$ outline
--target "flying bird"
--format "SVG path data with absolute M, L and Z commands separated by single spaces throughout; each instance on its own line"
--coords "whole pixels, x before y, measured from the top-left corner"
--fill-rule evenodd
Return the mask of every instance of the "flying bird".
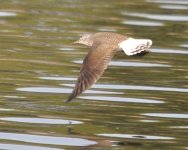
M 83 63 L 80 70 L 80 73 L 72 93 L 66 101 L 67 102 L 71 101 L 94 84 L 102 75 L 104 72 L 115 53 L 122 50 L 124 51 L 126 55 L 131 56 L 135 55 L 139 55 L 141 56 L 146 54 L 149 53 L 149 49 L 153 42 L 149 39 L 135 39 L 130 37 L 115 33 L 109 32 L 97 32 L 99 33 L 85 35 L 75 42 L 73 43 L 77 43 L 85 45 L 91 47 L 91 49 L 86 56 L 83 61 Z

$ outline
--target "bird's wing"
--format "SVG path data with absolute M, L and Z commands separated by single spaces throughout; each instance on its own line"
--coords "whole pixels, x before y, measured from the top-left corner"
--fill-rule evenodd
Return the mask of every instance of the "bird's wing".
M 120 43 L 119 42 L 119 47 L 129 56 L 131 56 L 139 54 L 144 54 L 149 52 L 148 50 L 152 44 L 152 41 L 149 39 L 139 39 L 129 38 L 125 40 Z
M 94 45 L 87 55 L 84 60 L 81 68 L 79 77 L 78 78 L 74 89 L 72 93 L 66 102 L 68 102 L 70 101 L 79 95 L 84 91 L 86 90 L 100 78 L 104 71 L 107 67 L 112 57 L 113 57 L 117 50 L 113 47 L 107 44 L 103 44 L 97 43 L 99 44 L 94 44 Z

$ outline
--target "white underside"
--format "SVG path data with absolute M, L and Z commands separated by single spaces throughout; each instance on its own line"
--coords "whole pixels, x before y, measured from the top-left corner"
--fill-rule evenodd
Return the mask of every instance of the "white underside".
M 130 56 L 133 55 L 140 53 L 144 51 L 148 51 L 148 50 L 152 44 L 152 41 L 149 39 L 140 39 L 128 38 L 128 39 L 120 43 L 119 44 L 119 48 L 121 48 L 126 54 Z

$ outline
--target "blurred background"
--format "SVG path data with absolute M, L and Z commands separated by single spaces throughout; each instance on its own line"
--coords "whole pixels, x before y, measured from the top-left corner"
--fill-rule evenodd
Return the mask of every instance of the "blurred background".
M 188 0 L 182 0 L 102 0 L 24 0 L 1 0 L 0 11 L 0 150 L 70 150 L 74 149 L 79 150 L 149 150 L 173 150 L 188 149 L 188 67 Z M 118 33 L 136 38 L 148 38 L 153 40 L 153 45 L 149 54 L 144 57 L 128 57 L 122 52 L 117 53 L 101 79 L 89 90 L 84 93 L 73 102 L 66 104 L 64 102 L 71 92 L 78 75 L 81 63 L 88 51 L 88 47 L 72 44 L 85 33 L 105 32 L 104 31 Z

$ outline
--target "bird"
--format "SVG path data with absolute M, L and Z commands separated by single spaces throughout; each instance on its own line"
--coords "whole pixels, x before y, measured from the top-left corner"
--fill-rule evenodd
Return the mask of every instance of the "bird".
M 98 33 L 91 34 L 87 34 L 81 37 L 78 41 L 74 42 L 75 43 L 82 44 L 91 47 L 91 49 L 86 56 L 83 61 L 78 78 L 77 79 L 75 86 L 72 92 L 68 98 L 65 102 L 69 102 L 76 98 L 78 96 L 83 92 L 92 86 L 102 75 L 107 68 L 108 65 L 115 53 L 119 51 L 124 51 L 126 55 L 130 56 L 134 56 L 136 55 L 141 56 L 145 55 L 149 53 L 149 48 L 150 48 L 152 44 L 152 40 L 148 39 L 137 39 L 127 36 L 112 32 L 96 32 Z

